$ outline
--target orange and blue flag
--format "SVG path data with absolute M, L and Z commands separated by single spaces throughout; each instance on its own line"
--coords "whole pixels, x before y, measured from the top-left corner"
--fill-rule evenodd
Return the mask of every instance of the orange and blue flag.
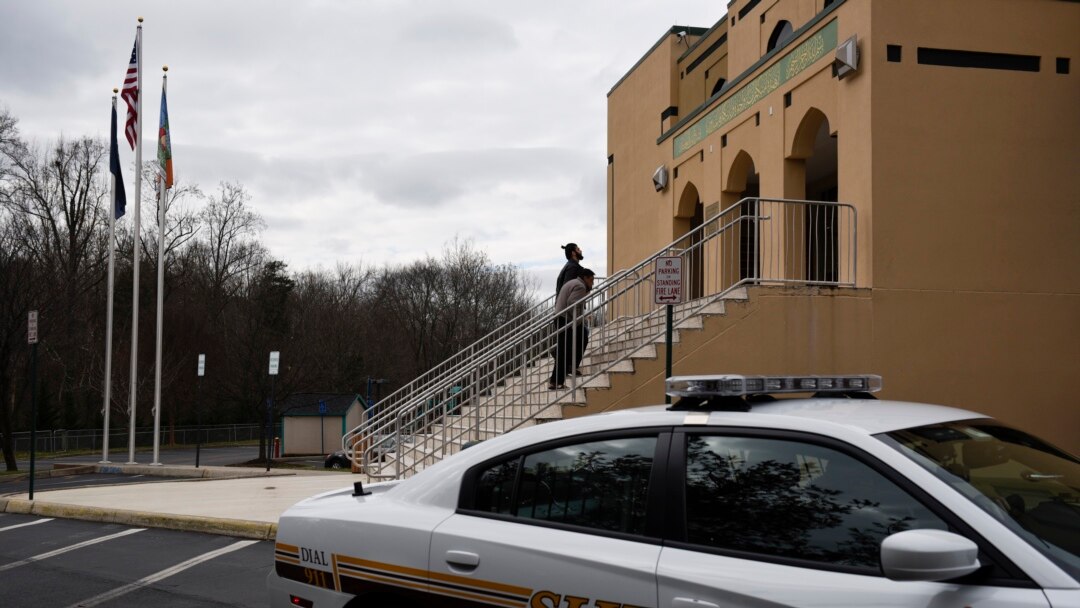
M 167 111 L 166 92 L 164 86 L 163 88 L 161 102 L 157 155 L 162 177 L 165 179 L 165 187 L 170 189 L 173 185 L 173 170 L 171 146 L 171 138 Z

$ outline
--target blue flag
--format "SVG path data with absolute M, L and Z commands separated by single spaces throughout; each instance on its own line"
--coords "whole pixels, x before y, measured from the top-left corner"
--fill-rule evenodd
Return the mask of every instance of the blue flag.
M 126 210 L 126 196 L 123 178 L 122 177 L 118 150 L 117 131 L 117 114 L 114 102 L 112 109 L 111 116 L 110 170 L 115 178 L 115 184 L 113 206 L 114 216 L 117 220 L 124 215 Z

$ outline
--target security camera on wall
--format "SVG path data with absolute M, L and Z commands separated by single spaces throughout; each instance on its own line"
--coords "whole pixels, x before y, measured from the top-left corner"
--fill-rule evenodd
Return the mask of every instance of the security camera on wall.
M 668 183 L 668 173 L 665 166 L 662 165 L 657 168 L 652 177 L 653 183 L 656 191 L 659 192 L 664 190 Z

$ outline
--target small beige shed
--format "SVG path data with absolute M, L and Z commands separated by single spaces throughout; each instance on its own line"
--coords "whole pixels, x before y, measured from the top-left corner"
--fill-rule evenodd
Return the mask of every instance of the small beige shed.
M 359 425 L 363 419 L 366 406 L 360 395 L 353 393 L 297 393 L 281 402 L 282 420 L 282 456 L 292 456 L 330 453 L 342 449 L 342 438 L 347 431 Z

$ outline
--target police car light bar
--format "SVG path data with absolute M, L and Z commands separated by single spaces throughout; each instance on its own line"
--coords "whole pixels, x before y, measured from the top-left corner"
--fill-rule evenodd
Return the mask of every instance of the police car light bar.
M 864 392 L 870 393 L 880 391 L 882 384 L 881 376 L 875 375 L 811 376 L 754 376 L 732 375 L 702 375 L 698 376 L 678 376 L 667 379 L 666 386 L 666 394 L 675 397 L 696 397 L 700 398 L 719 397 L 740 397 L 749 395 L 812 392 L 817 394 Z

